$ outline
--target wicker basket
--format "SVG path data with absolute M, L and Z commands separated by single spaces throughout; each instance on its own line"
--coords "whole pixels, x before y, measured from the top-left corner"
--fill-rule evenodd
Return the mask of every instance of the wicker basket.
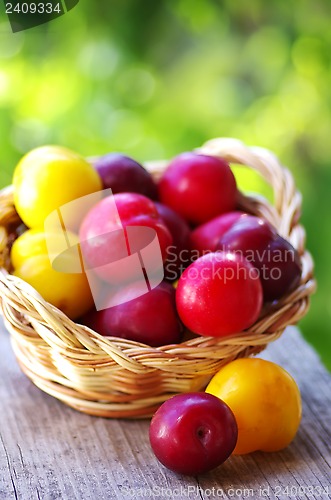
M 220 339 L 196 336 L 180 344 L 154 348 L 135 342 L 111 337 L 105 338 L 87 328 L 73 322 L 57 309 L 44 301 L 36 291 L 22 280 L 10 275 L 10 248 L 16 229 L 20 222 L 13 205 L 12 191 L 10 187 L 0 192 L 0 302 L 6 325 L 11 335 L 12 345 L 21 369 L 40 389 L 80 411 L 103 417 L 133 418 L 150 416 L 164 400 L 177 393 L 182 392 L 203 390 L 210 379 L 224 364 L 238 357 L 244 357 L 261 352 L 268 343 L 277 339 L 288 325 L 297 323 L 308 311 L 309 299 L 315 288 L 312 258 L 305 248 L 305 231 L 299 223 L 301 199 L 289 171 L 281 166 L 276 157 L 265 149 L 249 147 L 234 139 L 215 139 L 206 143 L 199 151 L 209 155 L 222 156 L 232 163 L 245 165 L 258 171 L 272 187 L 274 192 L 274 206 L 261 197 L 248 197 L 240 195 L 240 207 L 269 220 L 282 236 L 289 240 L 298 251 L 302 261 L 302 274 L 300 286 L 286 297 L 262 312 L 261 317 L 249 330 L 234 336 Z M 166 162 L 158 162 L 146 166 L 157 177 L 166 166 Z

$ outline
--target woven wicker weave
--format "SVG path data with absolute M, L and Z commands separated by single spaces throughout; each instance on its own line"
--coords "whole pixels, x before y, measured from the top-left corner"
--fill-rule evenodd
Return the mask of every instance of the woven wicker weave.
M 238 357 L 244 357 L 261 352 L 268 343 L 277 339 L 288 325 L 297 323 L 308 311 L 309 299 L 315 288 L 312 257 L 305 249 L 305 231 L 299 223 L 301 199 L 290 172 L 282 166 L 274 155 L 265 149 L 249 147 L 234 139 L 215 139 L 207 143 L 197 151 L 210 155 L 221 156 L 233 163 L 246 165 L 259 172 L 274 190 L 274 206 L 261 197 L 241 197 L 240 203 L 241 207 L 270 221 L 282 236 L 289 240 L 298 251 L 302 262 L 302 273 L 301 282 L 297 289 L 267 310 L 263 311 L 260 318 L 249 330 L 227 338 L 194 337 L 180 344 L 153 348 L 136 342 L 110 337 L 106 338 L 70 320 L 61 312 L 43 300 L 37 292 L 26 283 L 10 274 L 10 247 L 15 229 L 20 222 L 14 208 L 11 187 L 0 192 L 0 302 L 6 325 L 11 334 L 12 346 L 22 370 L 40 389 L 78 410 L 91 414 L 106 417 L 146 417 L 151 415 L 162 402 L 174 394 L 180 392 L 203 390 L 210 378 L 224 364 Z M 164 169 L 167 162 L 158 162 L 146 166 L 157 178 Z

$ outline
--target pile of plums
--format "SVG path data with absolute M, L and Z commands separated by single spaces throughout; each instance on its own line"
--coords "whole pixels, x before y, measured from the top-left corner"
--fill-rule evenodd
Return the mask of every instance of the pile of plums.
M 113 194 L 104 198 L 90 209 L 80 227 L 81 248 L 87 267 L 93 269 L 105 286 L 102 290 L 102 308 L 97 306 L 79 321 L 103 335 L 126 338 L 155 347 L 180 342 L 185 328 L 198 335 L 218 337 L 234 335 L 250 328 L 260 316 L 263 305 L 279 300 L 298 286 L 301 275 L 301 265 L 298 253 L 266 220 L 238 210 L 236 180 L 228 163 L 222 158 L 187 152 L 174 158 L 157 182 L 139 163 L 121 154 L 112 153 L 99 158 L 94 165 L 101 177 L 104 189 L 110 188 Z M 135 275 L 133 264 L 139 257 L 146 281 L 144 293 L 134 294 L 135 289 L 142 287 L 141 279 Z M 161 282 L 153 283 L 158 256 L 163 264 Z M 148 259 L 144 258 L 144 250 L 154 240 L 154 250 Z M 127 261 L 125 273 L 119 262 Z

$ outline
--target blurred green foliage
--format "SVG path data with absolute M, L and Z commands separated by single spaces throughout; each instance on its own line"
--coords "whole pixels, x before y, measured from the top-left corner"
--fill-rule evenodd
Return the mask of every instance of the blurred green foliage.
M 307 246 L 314 256 L 319 289 L 312 301 L 311 311 L 301 324 L 305 336 L 319 351 L 324 362 L 331 368 L 331 309 L 329 249 L 331 245 L 330 217 L 331 213 L 331 91 L 331 4 L 329 0 L 254 0 L 250 2 L 239 0 L 157 0 L 102 0 L 81 2 L 71 12 L 49 24 L 13 35 L 2 9 L 0 27 L 0 186 L 11 183 L 11 172 L 21 155 L 32 148 L 45 143 L 57 143 L 68 146 L 85 155 L 103 154 L 111 150 L 123 151 L 139 160 L 166 158 L 201 145 L 205 140 L 218 136 L 230 136 L 273 150 L 293 172 L 304 199 L 302 219 L 308 233 Z

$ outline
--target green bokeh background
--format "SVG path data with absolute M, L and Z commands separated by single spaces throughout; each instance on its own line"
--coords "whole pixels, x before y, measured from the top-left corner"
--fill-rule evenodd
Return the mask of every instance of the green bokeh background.
M 169 157 L 201 145 L 206 140 L 217 136 L 236 137 L 250 144 L 272 149 L 293 173 L 304 200 L 302 219 L 307 231 L 307 246 L 315 258 L 318 292 L 313 298 L 310 312 L 300 325 L 305 336 L 319 352 L 324 363 L 331 369 L 331 295 L 329 290 L 331 274 L 330 258 L 331 232 L 330 226 L 331 204 L 331 2 L 327 0 L 235 0 L 104 0 L 92 1 L 82 0 L 70 13 L 46 25 L 13 35 L 1 2 L 0 23 L 0 187 L 10 183 L 13 169 L 21 156 L 30 149 L 46 143 L 56 143 L 70 147 L 85 155 L 103 154 L 113 150 L 122 151 L 142 161 Z M 241 184 L 250 189 L 263 189 L 256 178 L 242 179 Z

